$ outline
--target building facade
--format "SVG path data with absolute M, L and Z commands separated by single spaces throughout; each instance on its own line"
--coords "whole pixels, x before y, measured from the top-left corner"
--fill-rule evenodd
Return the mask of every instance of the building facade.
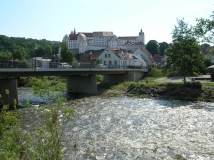
M 86 51 L 93 50 L 99 50 L 104 49 L 108 47 L 116 49 L 123 49 L 130 50 L 133 52 L 140 48 L 143 48 L 145 40 L 144 33 L 142 30 L 140 31 L 138 36 L 134 36 L 118 37 L 111 32 L 94 32 L 90 33 L 82 32 L 76 33 L 76 32 L 75 28 L 69 35 L 67 34 L 63 37 L 63 41 L 67 44 L 69 49 L 75 52 L 76 51 L 79 53 L 85 53 Z

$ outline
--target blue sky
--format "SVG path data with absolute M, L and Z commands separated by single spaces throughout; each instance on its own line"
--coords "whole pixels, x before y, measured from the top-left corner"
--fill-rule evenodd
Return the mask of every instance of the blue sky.
M 21 37 L 37 39 L 44 39 L 58 41 L 62 41 L 63 36 L 70 33 L 75 28 L 77 32 L 109 31 L 111 31 L 117 36 L 137 36 L 141 28 L 145 34 L 145 40 L 146 44 L 150 40 L 157 40 L 159 43 L 164 41 L 170 43 L 172 35 L 171 34 L 174 27 L 177 23 L 177 18 L 182 19 L 190 25 L 194 25 L 196 23 L 195 18 L 209 18 L 214 8 L 214 0 L 135 0 L 0 0 L 0 34 L 12 37 Z

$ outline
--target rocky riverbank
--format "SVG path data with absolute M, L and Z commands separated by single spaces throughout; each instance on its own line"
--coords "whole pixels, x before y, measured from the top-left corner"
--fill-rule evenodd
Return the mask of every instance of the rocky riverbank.
M 98 85 L 98 95 L 109 96 L 115 96 L 120 95 L 136 97 L 143 98 L 153 98 L 164 99 L 175 100 L 173 99 L 180 100 L 197 101 L 201 101 L 214 102 L 214 86 L 204 86 L 199 82 L 188 82 L 185 84 L 181 83 L 179 84 L 171 83 L 167 83 L 159 85 L 153 85 L 144 81 L 140 82 L 132 83 L 134 82 L 128 82 L 121 84 L 118 85 L 121 87 L 114 87 L 106 85 Z
M 213 102 L 214 100 L 214 87 L 210 87 L 192 86 L 169 86 L 165 85 L 167 86 L 143 86 L 139 88 L 132 87 L 127 90 L 126 94 L 130 96 L 134 96 L 150 98 L 173 99 L 181 100 L 200 101 L 206 101 Z

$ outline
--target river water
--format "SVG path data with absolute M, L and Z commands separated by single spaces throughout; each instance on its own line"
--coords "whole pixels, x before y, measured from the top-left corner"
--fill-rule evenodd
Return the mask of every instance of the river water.
M 209 160 L 214 159 L 214 103 L 196 102 L 174 101 L 163 100 L 145 99 L 122 97 L 107 98 L 98 96 L 89 97 L 75 100 L 72 100 L 75 102 L 71 105 L 75 110 L 77 114 L 69 122 L 65 129 L 63 140 L 65 156 L 65 160 L 115 160 L 133 160 L 156 159 L 204 159 Z M 35 108 L 30 108 L 22 110 L 26 119 L 26 123 L 36 123 L 36 116 L 32 116 L 32 113 L 36 114 L 39 111 Z M 33 96 L 25 92 L 29 90 L 23 91 L 19 90 L 20 99 L 28 95 Z

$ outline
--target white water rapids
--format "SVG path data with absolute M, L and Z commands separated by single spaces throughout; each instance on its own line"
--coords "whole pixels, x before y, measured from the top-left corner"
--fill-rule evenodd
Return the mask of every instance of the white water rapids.
M 75 105 L 71 105 L 77 113 L 77 115 L 71 119 L 65 129 L 65 133 L 63 137 L 64 151 L 66 160 L 96 160 L 132 160 L 155 159 L 204 159 L 209 160 L 214 159 L 214 103 L 196 102 L 173 101 L 145 99 L 123 97 L 107 98 L 96 96 L 75 100 Z M 28 108 L 23 112 L 27 118 L 26 123 L 36 123 L 35 118 L 38 111 L 34 108 Z

